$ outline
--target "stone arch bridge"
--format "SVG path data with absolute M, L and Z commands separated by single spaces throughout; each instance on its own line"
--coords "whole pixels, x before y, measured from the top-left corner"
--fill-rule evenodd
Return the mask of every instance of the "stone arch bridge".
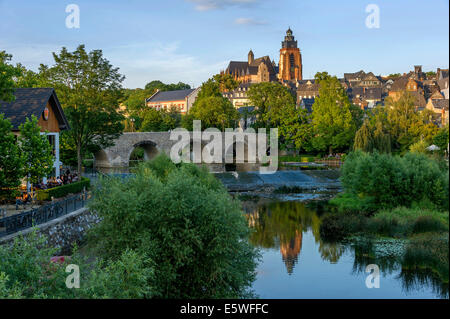
M 170 132 L 128 132 L 123 134 L 115 141 L 115 145 L 98 151 L 95 155 L 95 167 L 101 170 L 104 169 L 125 168 L 129 167 L 129 161 L 131 154 L 135 148 L 140 147 L 144 149 L 145 159 L 150 159 L 160 153 L 166 153 L 168 156 L 172 147 L 178 141 L 174 140 L 170 140 Z M 260 166 L 256 163 L 248 163 L 248 157 L 247 139 L 244 140 L 244 150 L 245 156 L 244 163 L 237 164 L 243 169 L 248 170 Z M 207 164 L 211 171 L 225 171 L 225 164 Z M 232 151 L 231 147 L 225 151 L 225 134 L 222 134 L 222 157 L 225 158 L 225 154 Z M 208 141 L 202 141 L 202 147 L 208 143 Z M 191 142 L 192 145 L 192 132 L 190 132 Z M 224 159 L 221 163 L 225 163 Z M 242 142 L 237 142 L 237 144 Z

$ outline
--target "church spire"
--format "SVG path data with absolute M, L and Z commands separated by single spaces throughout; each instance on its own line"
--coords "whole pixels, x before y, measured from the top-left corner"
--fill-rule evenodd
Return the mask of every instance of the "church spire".
M 249 64 L 253 63 L 254 59 L 254 55 L 252 50 L 250 49 L 249 53 L 248 54 L 248 64 Z

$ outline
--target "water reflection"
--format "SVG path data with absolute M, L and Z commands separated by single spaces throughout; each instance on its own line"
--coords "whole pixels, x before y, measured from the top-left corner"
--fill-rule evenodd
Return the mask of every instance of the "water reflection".
M 255 246 L 266 248 L 274 248 L 279 249 L 288 274 L 292 274 L 302 249 L 302 234 L 309 229 L 313 230 L 314 237 L 319 241 L 319 233 L 320 219 L 314 211 L 310 210 L 303 204 L 296 202 L 276 202 L 265 205 L 259 206 L 253 211 L 247 214 L 250 226 L 254 228 L 255 230 L 250 239 Z
M 321 221 L 318 213 L 301 202 L 273 202 L 265 200 L 257 202 L 247 202 L 243 205 L 249 224 L 254 230 L 250 239 L 255 246 L 262 248 L 263 254 L 263 260 L 259 270 L 260 275 L 256 283 L 256 290 L 264 298 L 398 298 L 448 298 L 448 284 L 443 283 L 432 272 L 423 270 L 403 270 L 401 257 L 389 255 L 375 258 L 375 248 L 372 240 L 364 240 L 349 243 L 327 242 L 321 239 L 319 230 Z M 366 268 L 370 264 L 378 264 L 383 278 L 383 289 L 369 289 L 365 288 Z M 276 251 L 281 260 L 284 270 L 279 269 L 274 260 Z

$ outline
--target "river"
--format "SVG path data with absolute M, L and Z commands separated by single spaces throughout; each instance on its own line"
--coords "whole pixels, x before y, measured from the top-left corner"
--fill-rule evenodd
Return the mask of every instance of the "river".
M 324 298 L 328 299 L 341 298 L 356 298 L 360 299 L 385 298 L 448 298 L 448 285 L 443 284 L 429 273 L 421 272 L 402 271 L 401 263 L 397 258 L 390 256 L 385 256 L 375 260 L 368 257 L 360 247 L 351 242 L 343 243 L 328 243 L 321 240 L 319 231 L 320 221 L 319 215 L 314 208 L 309 208 L 300 201 L 264 200 L 248 201 L 243 204 L 250 225 L 254 231 L 250 241 L 257 247 L 261 249 L 262 259 L 257 269 L 257 278 L 252 288 L 260 298 Z M 369 274 L 365 272 L 367 264 L 378 264 L 380 271 L 379 288 L 367 288 L 366 279 Z

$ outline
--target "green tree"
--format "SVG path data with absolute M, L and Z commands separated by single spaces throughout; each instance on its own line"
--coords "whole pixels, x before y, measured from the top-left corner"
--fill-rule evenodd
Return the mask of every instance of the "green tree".
M 30 88 L 39 87 L 43 85 L 44 84 L 39 74 L 31 70 L 29 70 L 24 66 L 22 64 L 18 63 L 15 68 L 19 71 L 17 75 L 14 79 L 15 83 L 15 87 L 20 88 Z
M 9 102 L 13 101 L 15 98 L 13 94 L 14 92 L 15 85 L 14 81 L 14 77 L 19 76 L 19 71 L 17 68 L 10 64 L 11 59 L 12 55 L 8 54 L 4 51 L 0 51 L 0 101 L 4 101 Z
M 43 64 L 40 69 L 40 74 L 49 84 L 55 88 L 69 122 L 71 129 L 63 133 L 69 144 L 75 146 L 77 153 L 77 163 L 78 171 L 81 172 L 81 165 L 87 150 L 94 147 L 103 148 L 113 145 L 116 138 L 122 133 L 124 126 L 122 122 L 125 118 L 117 110 L 121 96 L 121 84 L 124 78 L 119 72 L 118 68 L 114 68 L 104 56 L 101 50 L 94 50 L 88 53 L 85 49 L 84 45 L 80 45 L 74 52 L 69 52 L 64 46 L 59 54 L 53 53 L 55 65 L 49 68 Z
M 223 132 L 225 128 L 234 128 L 236 125 L 236 123 L 239 119 L 239 114 L 232 104 L 229 100 L 221 96 L 214 96 L 210 97 L 205 97 L 200 99 L 195 102 L 193 106 L 189 111 L 189 115 L 191 115 L 194 120 L 202 120 L 202 129 L 213 127 L 220 128 Z
M 423 140 L 421 140 L 415 143 L 410 146 L 410 152 L 415 153 L 427 154 L 430 152 L 426 150 L 429 145 Z
M 30 121 L 27 117 L 25 124 L 24 122 L 19 126 L 20 134 L 19 138 L 20 148 L 25 161 L 24 172 L 28 182 L 33 183 L 38 183 L 44 177 L 45 177 L 51 173 L 53 169 L 54 159 L 52 147 L 46 135 L 41 133 L 37 118 L 32 114 Z
M 89 240 L 97 244 L 97 250 L 106 258 L 116 261 L 125 249 L 131 249 L 142 253 L 150 258 L 154 264 L 154 280 L 149 281 L 158 298 L 239 298 L 248 297 L 249 289 L 255 277 L 257 251 L 249 242 L 250 231 L 239 203 L 232 199 L 222 184 L 204 168 L 200 168 L 191 163 L 173 164 L 167 156 L 162 155 L 142 164 L 138 167 L 134 176 L 125 180 L 117 178 L 101 179 L 94 191 L 91 206 L 103 220 L 94 229 Z
M 153 132 L 160 131 L 163 120 L 161 113 L 161 112 L 153 108 L 150 108 L 144 112 L 143 121 L 140 129 L 144 132 Z
M 438 129 L 429 117 L 429 113 L 427 112 L 420 113 L 415 106 L 415 97 L 408 92 L 403 92 L 401 96 L 398 99 L 386 98 L 387 119 L 394 148 L 403 152 L 408 151 L 411 145 L 423 139 L 428 142 L 431 142 L 432 136 L 434 136 Z
M 216 74 L 211 78 L 204 82 L 201 87 L 196 100 L 200 100 L 207 97 L 222 97 L 222 92 L 236 89 L 239 86 L 239 82 L 235 80 L 231 75 L 223 74 Z
M 140 127 L 140 132 L 151 132 L 166 131 L 174 129 L 180 126 L 181 119 L 181 115 L 175 107 L 171 107 L 168 111 L 164 109 L 162 110 L 158 110 L 151 108 L 148 109 L 143 112 L 143 116 L 142 123 Z
M 357 124 L 352 114 L 351 104 L 345 90 L 335 76 L 330 76 L 325 72 L 316 74 L 316 80 L 319 84 L 319 96 L 314 100 L 311 123 L 313 128 L 312 146 L 317 150 L 322 151 L 328 150 L 330 153 L 334 150 L 345 150 L 352 144 L 357 128 Z
M 21 180 L 24 175 L 24 158 L 21 154 L 20 149 L 16 142 L 15 137 L 11 131 L 12 125 L 8 119 L 4 119 L 4 115 L 0 113 L 0 197 L 4 197 L 9 198 L 15 195 L 16 189 L 20 184 Z
M 449 144 L 449 125 L 443 126 L 445 127 L 440 128 L 436 135 L 433 138 L 433 144 L 434 144 L 440 148 L 441 155 L 447 153 Z
M 391 138 L 389 132 L 386 130 L 381 121 L 377 121 L 375 124 L 375 129 L 373 132 L 373 149 L 374 149 L 381 153 L 391 153 Z
M 251 86 L 247 94 L 250 101 L 251 105 L 255 107 L 255 113 L 257 120 L 256 127 L 264 127 L 268 128 L 273 127 L 277 127 L 284 118 L 286 109 L 291 109 L 292 111 L 295 107 L 295 99 L 290 90 L 278 83 L 272 82 L 262 82 Z
M 182 82 L 178 82 L 177 84 L 171 83 L 173 84 L 166 84 L 161 81 L 157 80 L 155 80 L 150 82 L 145 85 L 145 90 L 146 90 L 152 94 L 156 92 L 156 90 L 163 91 L 169 91 L 178 90 L 191 89 L 190 85 Z
M 360 129 L 356 132 L 354 143 L 354 149 L 357 150 L 361 150 L 365 152 L 369 152 L 373 151 L 374 145 L 373 137 L 370 125 L 368 120 L 365 120 L 363 124 Z

